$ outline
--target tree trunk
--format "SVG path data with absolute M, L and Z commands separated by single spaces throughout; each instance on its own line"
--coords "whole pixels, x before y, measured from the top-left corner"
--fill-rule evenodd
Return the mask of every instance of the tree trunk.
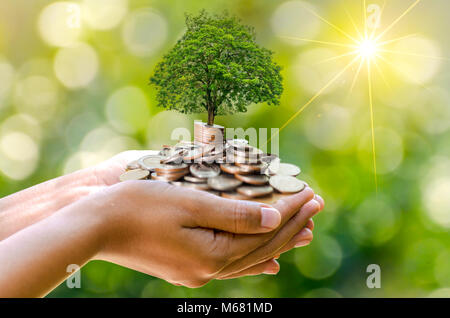
M 210 108 L 208 110 L 208 125 L 213 126 L 214 124 L 214 110 Z

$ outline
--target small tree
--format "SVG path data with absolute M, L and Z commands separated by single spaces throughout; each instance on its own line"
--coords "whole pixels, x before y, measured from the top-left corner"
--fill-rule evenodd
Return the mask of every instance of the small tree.
M 171 50 L 156 67 L 154 75 L 149 79 L 157 88 L 158 105 L 168 109 L 174 109 L 183 113 L 193 113 L 208 112 L 208 125 L 214 125 L 214 116 L 228 113 L 245 112 L 251 103 L 257 103 L 266 102 L 270 105 L 278 105 L 283 89 L 280 68 L 272 59 L 272 52 L 255 44 L 255 34 L 253 28 L 241 24 L 239 20 L 226 14 L 211 16 L 203 11 L 197 16 L 186 15 L 187 31 Z

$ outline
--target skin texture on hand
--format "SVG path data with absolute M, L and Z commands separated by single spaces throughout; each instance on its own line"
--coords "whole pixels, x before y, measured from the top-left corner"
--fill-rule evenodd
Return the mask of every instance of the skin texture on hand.
M 252 202 L 224 199 L 205 192 L 173 186 L 164 182 L 152 181 L 129 181 L 117 184 L 119 175 L 123 172 L 126 163 L 145 154 L 139 150 L 123 153 L 99 165 L 61 178 L 77 176 L 81 180 L 88 180 L 90 189 L 57 211 L 48 210 L 43 218 L 41 212 L 32 211 L 33 205 L 28 205 L 30 218 L 24 213 L 22 225 L 27 225 L 0 243 L 0 296 L 11 297 L 19 296 L 28 297 L 42 296 L 48 293 L 69 275 L 65 270 L 69 264 L 82 265 L 93 259 L 100 259 L 126 266 L 163 279 L 174 284 L 198 288 L 213 279 L 226 279 L 263 273 L 276 274 L 280 265 L 273 259 L 299 244 L 304 245 L 312 240 L 313 223 L 311 218 L 323 208 L 323 200 L 308 187 L 299 193 L 282 199 L 272 206 Z M 7 201 L 0 200 L 0 206 L 14 205 L 10 195 Z M 33 202 L 31 193 L 17 193 L 26 201 L 27 197 Z M 66 189 L 70 189 L 69 181 Z

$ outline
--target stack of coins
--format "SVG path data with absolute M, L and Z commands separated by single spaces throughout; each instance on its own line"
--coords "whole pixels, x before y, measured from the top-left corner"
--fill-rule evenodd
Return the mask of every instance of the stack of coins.
M 211 144 L 216 145 L 223 145 L 224 141 L 224 126 L 215 125 L 211 126 L 204 123 L 200 121 L 195 121 L 194 126 L 194 139 L 197 144 L 203 145 L 207 145 Z
M 295 177 L 300 173 L 300 168 L 292 164 L 282 163 L 277 156 L 263 153 L 260 149 L 248 145 L 247 140 L 234 139 L 226 141 L 223 145 L 217 144 L 200 145 L 190 142 L 183 142 L 173 146 L 165 146 L 158 153 L 145 156 L 129 163 L 126 172 L 120 176 L 120 181 L 133 180 L 143 180 L 147 179 L 167 181 L 177 186 L 181 186 L 209 192 L 225 198 L 241 200 L 253 200 L 266 203 L 271 203 L 275 201 L 281 196 L 302 191 L 305 186 L 304 182 Z

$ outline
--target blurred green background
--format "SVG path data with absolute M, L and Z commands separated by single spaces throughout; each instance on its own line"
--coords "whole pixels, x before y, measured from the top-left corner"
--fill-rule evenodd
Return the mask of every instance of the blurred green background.
M 411 34 L 412 36 L 390 44 L 390 49 L 411 54 L 382 53 L 384 59 L 373 65 L 373 83 L 378 192 L 375 187 L 372 163 L 370 117 L 366 68 L 362 69 L 350 91 L 358 65 L 352 67 L 279 134 L 280 154 L 283 160 L 299 165 L 303 171 L 300 177 L 309 183 L 326 201 L 326 209 L 316 218 L 315 238 L 312 245 L 281 255 L 281 272 L 276 276 L 260 276 L 227 281 L 214 281 L 199 289 L 176 287 L 163 281 L 106 262 L 92 262 L 82 269 L 82 289 L 68 289 L 64 283 L 48 297 L 405 297 L 450 296 L 450 128 L 449 63 L 445 56 L 450 56 L 448 36 L 450 13 L 450 2 L 445 0 L 424 0 L 388 32 L 384 39 L 389 40 Z M 16 0 L 0 2 L 0 196 L 4 196 L 43 181 L 96 163 L 126 149 L 157 149 L 163 144 L 171 143 L 170 134 L 175 127 L 192 128 L 193 119 L 206 119 L 205 114 L 187 116 L 157 108 L 154 89 L 147 84 L 156 63 L 183 33 L 185 12 L 196 13 L 203 8 L 211 12 L 230 12 L 256 28 L 258 43 L 274 51 L 276 61 L 283 66 L 284 90 L 281 106 L 252 105 L 247 113 L 216 117 L 216 123 L 231 127 L 280 127 L 350 61 L 352 57 L 332 58 L 346 52 L 347 48 L 289 39 L 295 37 L 344 43 L 350 43 L 346 37 L 304 9 L 305 5 L 353 35 L 357 34 L 349 15 L 361 31 L 363 24 L 363 1 L 352 0 L 292 1 L 248 0 L 91 0 L 66 2 Z M 385 28 L 411 4 L 412 0 L 386 1 L 379 30 Z M 369 289 L 366 285 L 366 266 L 379 263 L 381 270 L 381 289 Z M 367 0 L 367 4 L 377 4 L 383 7 L 384 1 Z

